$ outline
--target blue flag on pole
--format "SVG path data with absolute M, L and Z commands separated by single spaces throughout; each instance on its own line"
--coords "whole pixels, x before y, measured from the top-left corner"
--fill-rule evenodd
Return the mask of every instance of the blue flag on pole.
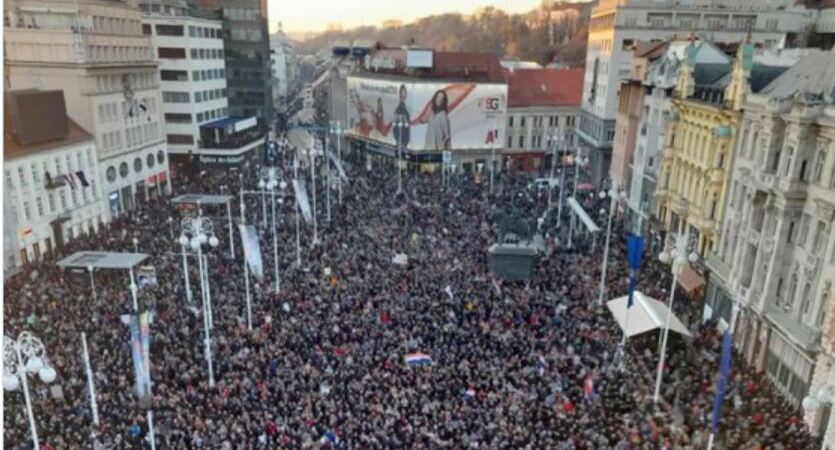
M 721 357 L 720 364 L 720 373 L 718 383 L 716 396 L 713 409 L 711 429 L 713 434 L 716 434 L 721 416 L 721 411 L 727 387 L 730 370 L 732 341 L 730 332 L 726 331 L 723 336 Z
M 636 288 L 637 282 L 636 274 L 642 262 L 644 247 L 644 239 L 642 236 L 632 235 L 628 238 L 627 245 L 627 254 L 630 270 L 630 280 L 628 297 L 627 308 L 631 308 L 634 302 L 634 292 Z

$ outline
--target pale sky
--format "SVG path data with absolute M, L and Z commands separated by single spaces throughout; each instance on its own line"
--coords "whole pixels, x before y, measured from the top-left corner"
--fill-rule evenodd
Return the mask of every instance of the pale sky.
M 527 12 L 540 4 L 541 0 L 268 0 L 270 32 L 276 31 L 278 21 L 283 23 L 284 32 L 324 31 L 331 23 L 341 24 L 342 28 L 347 29 L 362 25 L 379 25 L 386 19 L 396 19 L 408 23 L 417 18 L 435 14 L 453 12 L 468 14 L 481 7 L 494 6 L 510 13 Z

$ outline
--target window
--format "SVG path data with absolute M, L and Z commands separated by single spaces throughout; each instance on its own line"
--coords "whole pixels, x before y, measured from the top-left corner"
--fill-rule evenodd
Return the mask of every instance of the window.
M 792 243 L 793 239 L 795 222 L 793 220 L 789 225 L 787 236 L 787 243 Z
M 510 116 L 508 119 L 508 127 L 512 128 L 514 125 L 514 116 Z
M 142 24 L 142 34 L 148 36 L 149 36 L 152 34 L 152 30 L 151 25 L 147 24 Z
M 526 125 L 526 117 L 524 116 L 522 116 L 520 120 L 520 125 L 523 129 Z
M 634 44 L 634 40 L 632 39 L 624 39 L 622 42 L 621 50 L 624 51 L 630 51 Z
M 50 191 L 47 195 L 47 199 L 48 203 L 49 213 L 55 212 L 56 208 L 55 206 L 55 202 L 54 191 Z
M 162 47 L 158 47 L 158 57 L 162 59 L 186 59 L 186 53 L 184 48 Z
M 192 59 L 198 59 L 198 50 L 193 48 L 190 51 L 191 60 Z
M 189 103 L 189 99 L 190 97 L 188 92 L 184 92 L 162 91 L 163 103 Z
M 202 92 L 196 92 L 194 95 L 194 99 L 196 103 L 199 103 L 203 101 L 203 96 Z
M 183 70 L 160 70 L 161 81 L 188 81 L 188 72 Z
M 116 170 L 113 166 L 109 166 L 106 172 L 106 175 L 107 181 L 113 183 L 116 179 Z
M 31 211 L 30 213 L 29 203 L 26 201 L 23 202 L 23 206 L 24 218 L 26 222 L 31 221 Z
M 508 136 L 507 140 L 507 144 L 508 148 L 512 148 L 513 147 L 512 140 L 512 136 Z
M 122 178 L 126 178 L 128 176 L 129 172 L 128 164 L 126 162 L 122 162 L 119 167 L 119 173 Z
M 788 147 L 788 152 L 786 156 L 785 164 L 784 169 L 784 176 L 789 176 L 791 170 L 794 147 L 789 146 L 791 147 Z
M 189 26 L 189 36 L 192 37 L 196 37 L 197 35 L 197 31 L 196 27 L 192 26 Z
M 159 36 L 184 36 L 184 27 L 180 25 L 163 25 L 159 24 L 161 25 L 156 25 L 156 34 Z
M 520 148 L 524 148 L 525 146 L 525 136 L 519 136 L 519 146 Z M 524 123 L 524 118 L 523 121 Z
M 146 158 L 146 164 L 149 169 L 153 167 L 155 164 L 155 159 L 153 154 L 148 154 Z
M 816 184 L 820 184 L 822 180 L 822 176 L 823 168 L 825 163 L 826 155 L 824 151 L 819 151 L 817 155 L 815 166 L 814 181 Z
M 175 144 L 194 145 L 194 139 L 192 135 L 180 134 L 167 134 L 167 142 L 170 144 Z
M 183 113 L 166 113 L 164 116 L 166 123 L 181 123 L 185 124 L 188 123 L 192 123 L 192 115 Z
M 161 164 L 165 161 L 165 152 L 161 150 L 157 152 L 157 162 Z
M 36 199 L 37 216 L 40 217 L 44 216 L 44 208 L 43 201 L 41 196 L 37 196 Z
M 137 157 L 134 161 L 134 169 L 136 173 L 138 173 L 142 171 L 142 162 L 141 158 Z

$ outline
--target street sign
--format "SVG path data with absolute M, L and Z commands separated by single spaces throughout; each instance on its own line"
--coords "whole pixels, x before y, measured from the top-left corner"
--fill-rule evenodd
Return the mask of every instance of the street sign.
M 444 164 L 448 164 L 451 163 L 452 159 L 452 156 L 451 151 L 443 151 L 443 162 Z

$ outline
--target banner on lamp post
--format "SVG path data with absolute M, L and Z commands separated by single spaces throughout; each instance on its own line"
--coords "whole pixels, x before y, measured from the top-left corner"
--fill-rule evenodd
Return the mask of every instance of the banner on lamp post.
M 254 225 L 249 225 L 241 224 L 239 227 L 241 235 L 246 262 L 250 269 L 258 280 L 262 281 L 264 276 L 263 269 L 263 264 L 259 241 Z

